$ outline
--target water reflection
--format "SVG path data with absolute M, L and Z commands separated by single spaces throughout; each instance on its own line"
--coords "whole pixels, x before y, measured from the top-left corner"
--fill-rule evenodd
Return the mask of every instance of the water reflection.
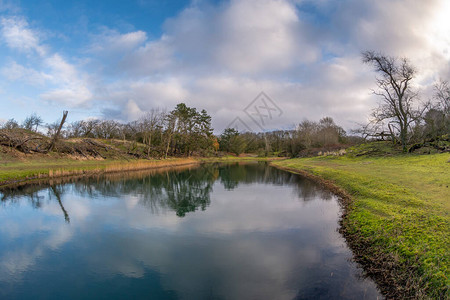
M 30 186 L 3 192 L 0 213 L 0 298 L 62 298 L 67 299 L 130 298 L 182 299 L 372 299 L 379 296 L 372 282 L 358 279 L 360 272 L 350 261 L 351 255 L 342 238 L 336 231 L 339 207 L 333 195 L 304 178 L 256 163 L 248 164 L 206 165 L 130 173 L 126 176 L 118 174 L 76 179 L 66 183 Z
M 125 177 L 123 173 L 109 174 L 85 178 L 74 178 L 54 180 L 49 184 L 40 184 L 28 185 L 5 190 L 0 193 L 2 204 L 14 203 L 23 198 L 27 199 L 34 208 L 40 208 L 45 197 L 39 194 L 43 190 L 48 190 L 48 200 L 56 199 L 60 206 L 66 222 L 70 223 L 70 217 L 61 200 L 61 195 L 68 186 L 61 183 L 71 183 L 75 192 L 84 197 L 94 198 L 109 197 L 120 197 L 124 194 L 139 196 L 141 204 L 156 213 L 162 208 L 170 208 L 180 217 L 184 217 L 186 213 L 193 212 L 198 209 L 205 210 L 210 203 L 210 196 L 214 182 L 219 181 L 226 190 L 232 191 L 241 184 L 263 183 L 283 186 L 288 185 L 293 186 L 299 198 L 305 201 L 313 200 L 317 197 L 327 200 L 332 199 L 332 194 L 308 179 L 280 170 L 272 168 L 268 168 L 266 163 L 240 163 L 220 164 L 204 164 L 198 167 L 187 166 L 174 168 L 165 168 L 161 170 L 154 170 L 130 172 Z

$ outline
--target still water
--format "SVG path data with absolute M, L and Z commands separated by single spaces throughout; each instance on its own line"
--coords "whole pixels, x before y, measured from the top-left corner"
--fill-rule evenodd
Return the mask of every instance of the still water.
M 361 271 L 351 260 L 352 255 L 341 235 L 337 232 L 340 210 L 336 197 L 316 184 L 302 177 L 279 170 L 262 163 L 207 165 L 108 175 L 92 178 L 72 179 L 68 182 L 29 186 L 1 193 L 0 220 L 0 299 L 374 299 L 381 298 L 373 282 L 361 276 Z

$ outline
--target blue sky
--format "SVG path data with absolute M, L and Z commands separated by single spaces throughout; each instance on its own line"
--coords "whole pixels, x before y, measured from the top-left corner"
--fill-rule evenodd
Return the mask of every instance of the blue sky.
M 150 0 L 130 1 L 115 0 L 101 1 L 35 1 L 31 0 L 18 2 L 23 13 L 25 15 L 39 26 L 43 28 L 54 29 L 67 35 L 71 35 L 71 42 L 83 41 L 83 35 L 97 31 L 104 27 L 115 29 L 122 32 L 126 32 L 138 30 L 146 31 L 150 37 L 158 37 L 162 34 L 161 26 L 166 19 L 175 16 L 183 9 L 191 3 L 188 1 L 154 1 Z
M 122 121 L 134 120 L 152 108 L 173 108 L 179 101 L 206 110 L 212 115 L 214 128 L 219 132 L 237 116 L 249 122 L 244 109 L 261 91 L 265 92 L 284 113 L 271 121 L 270 128 L 288 128 L 303 120 L 331 116 L 347 130 L 366 120 L 378 100 L 369 92 L 374 86 L 375 73 L 361 63 L 360 53 L 365 50 L 378 50 L 390 55 L 408 57 L 419 71 L 414 87 L 421 91 L 422 101 L 431 96 L 433 83 L 439 79 L 450 80 L 450 2 L 445 0 L 334 0 L 317 0 L 154 1 L 150 0 L 122 1 L 14 1 L 0 0 L 0 122 L 12 118 L 21 121 L 29 114 L 36 113 L 49 123 L 57 120 L 65 109 L 69 110 L 69 122 L 87 118 L 111 118 Z

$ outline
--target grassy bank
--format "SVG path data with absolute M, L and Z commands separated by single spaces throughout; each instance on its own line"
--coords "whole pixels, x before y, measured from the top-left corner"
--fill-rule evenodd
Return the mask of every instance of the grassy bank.
M 239 157 L 231 156 L 203 158 L 170 158 L 161 160 L 141 159 L 133 159 L 123 160 L 117 159 L 95 159 L 85 160 L 73 159 L 66 157 L 29 155 L 31 156 L 19 159 L 12 159 L 0 161 L 0 186 L 11 185 L 22 183 L 37 179 L 54 178 L 75 175 L 90 174 L 102 172 L 108 173 L 126 171 L 141 170 L 164 167 L 177 166 L 188 164 L 200 163 L 252 161 L 272 161 L 280 158 Z
M 176 166 L 199 163 L 199 160 L 188 158 L 173 158 L 162 160 L 146 160 L 142 159 L 130 160 L 78 160 L 66 158 L 32 158 L 21 160 L 22 161 L 4 162 L 0 163 L 0 186 L 11 185 L 26 182 L 37 179 L 54 178 L 76 175 L 91 174 L 102 172 L 108 173 L 126 171 L 141 170 L 164 167 Z
M 450 271 L 450 166 L 448 153 L 428 155 L 397 155 L 389 157 L 348 156 L 336 157 L 321 157 L 294 159 L 275 162 L 273 164 L 293 171 L 298 170 L 322 179 L 325 184 L 343 189 L 342 194 L 349 196 L 350 200 L 342 221 L 342 230 L 355 254 L 356 260 L 363 264 L 368 274 L 378 282 L 383 293 L 393 298 L 422 298 L 449 299 Z

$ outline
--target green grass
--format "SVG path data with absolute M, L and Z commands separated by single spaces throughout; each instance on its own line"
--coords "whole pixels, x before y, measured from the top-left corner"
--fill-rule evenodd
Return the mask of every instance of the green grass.
M 376 250 L 397 257 L 398 266 L 412 266 L 415 271 L 410 275 L 416 277 L 418 284 L 415 295 L 425 294 L 432 298 L 448 298 L 450 282 L 450 187 L 450 154 L 414 155 L 396 155 L 385 157 L 353 156 L 354 153 L 340 157 L 322 157 L 295 159 L 273 162 L 277 166 L 303 170 L 325 179 L 330 180 L 350 194 L 352 198 L 352 203 L 343 223 L 348 234 L 368 241 Z M 365 152 L 370 150 L 358 148 L 358 152 Z
M 135 159 L 129 160 L 112 159 L 98 160 L 78 160 L 65 157 L 53 156 L 29 156 L 22 159 L 12 158 L 0 154 L 0 184 L 5 183 L 9 184 L 12 182 L 45 177 L 53 177 L 73 175 L 79 175 L 81 171 L 89 172 L 108 171 L 117 171 L 124 170 L 150 168 L 154 166 L 165 165 L 170 166 L 171 164 L 175 165 L 189 159 L 185 158 L 170 158 L 162 160 Z M 247 161 L 264 161 L 273 160 L 276 158 L 243 157 L 224 156 L 226 157 L 194 158 L 190 160 L 197 160 L 201 162 L 224 162 Z
M 0 181 L 13 180 L 19 180 L 24 178 L 37 176 L 39 174 L 48 174 L 49 170 L 55 169 L 64 169 L 69 170 L 82 169 L 86 169 L 86 170 L 99 168 L 106 165 L 105 161 L 98 161 L 94 160 L 80 161 L 68 159 L 52 159 L 48 159 L 26 160 L 22 161 L 4 162 L 0 162 Z
M 178 158 L 172 158 L 164 160 L 149 160 L 145 159 L 125 160 L 116 160 L 112 159 L 100 160 L 78 160 L 67 158 L 55 158 L 57 157 L 40 158 L 32 157 L 24 160 L 0 161 L 0 184 L 3 183 L 9 184 L 15 181 L 23 181 L 29 179 L 75 175 L 82 173 L 105 171 L 110 171 L 114 172 L 122 170 L 127 171 L 135 169 L 142 169 L 163 166 L 176 165 L 180 163 L 184 163 L 188 159 Z

